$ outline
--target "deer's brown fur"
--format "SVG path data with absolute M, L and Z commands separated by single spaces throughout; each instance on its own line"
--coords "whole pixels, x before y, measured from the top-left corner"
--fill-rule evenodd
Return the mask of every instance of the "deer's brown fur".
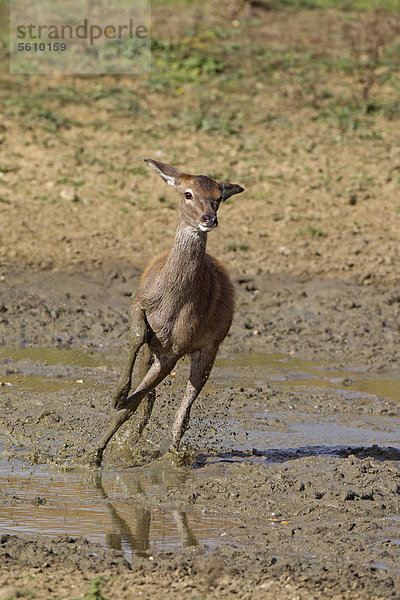
M 100 464 L 105 446 L 122 424 L 133 415 L 141 401 L 145 399 L 144 414 L 138 426 L 139 434 L 144 429 L 150 417 L 155 398 L 155 388 L 171 371 L 179 358 L 187 354 L 191 355 L 191 370 L 184 397 L 176 415 L 172 430 L 173 437 L 171 449 L 178 450 L 182 436 L 188 425 L 191 406 L 208 378 L 219 346 L 229 331 L 234 310 L 234 289 L 226 270 L 218 260 L 205 252 L 207 235 L 218 223 L 216 215 L 221 201 L 244 190 L 241 186 L 216 181 L 203 175 L 197 176 L 184 173 L 169 165 L 149 159 L 144 159 L 169 184 L 175 186 L 180 196 L 180 219 L 171 251 L 160 255 L 153 259 L 143 273 L 130 305 L 130 351 L 124 372 L 114 395 L 114 405 L 120 412 L 94 452 L 95 463 Z M 140 373 L 143 378 L 133 393 L 128 397 L 132 381 L 132 372 L 139 350 L 144 344 L 146 348 L 141 360 Z

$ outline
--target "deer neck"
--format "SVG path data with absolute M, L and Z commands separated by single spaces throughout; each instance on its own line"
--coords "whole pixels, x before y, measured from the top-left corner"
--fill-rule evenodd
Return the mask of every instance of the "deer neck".
M 205 267 L 204 260 L 207 238 L 207 234 L 183 223 L 180 223 L 175 236 L 173 245 L 164 269 L 164 292 L 171 291 L 176 299 L 180 298 L 185 300 L 196 287 L 200 280 Z

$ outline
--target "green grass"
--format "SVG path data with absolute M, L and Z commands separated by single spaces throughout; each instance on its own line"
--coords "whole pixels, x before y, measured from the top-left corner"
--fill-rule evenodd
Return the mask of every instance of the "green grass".
M 308 235 L 314 238 L 318 238 L 325 237 L 326 235 L 322 230 L 314 226 L 308 225 L 310 226 L 303 227 L 298 230 L 299 234 L 305 236 L 303 235 Z
M 104 578 L 100 576 L 96 576 L 98 577 L 94 578 L 88 587 L 83 596 L 83 600 L 109 600 L 104 594 Z M 77 598 L 72 600 L 78 600 Z M 82 596 L 79 597 L 82 598 Z
M 206 82 L 225 73 L 227 69 L 227 63 L 215 50 L 216 45 L 219 46 L 217 37 L 212 30 L 195 36 L 190 36 L 178 41 L 168 39 L 152 38 L 152 72 L 149 78 L 149 85 L 154 88 L 166 86 L 179 86 L 189 83 L 197 83 Z
M 266 10 L 299 9 L 335 9 L 347 11 L 366 10 L 371 10 L 379 8 L 383 8 L 387 10 L 395 10 L 399 8 L 399 4 L 398 0 L 258 0 L 257 6 L 262 7 Z M 201 6 L 205 3 L 200 0 L 152 0 L 152 5 L 154 9 L 164 5 L 173 6 Z
M 290 112 L 280 109 L 285 103 L 291 110 L 312 109 L 311 119 L 326 122 L 327 128 L 339 128 L 341 135 L 357 135 L 362 139 L 379 138 L 379 131 L 371 126 L 378 115 L 395 121 L 400 115 L 398 72 L 400 68 L 400 36 L 384 37 L 371 67 L 372 51 L 365 40 L 356 38 L 359 11 L 371 11 L 376 8 L 400 11 L 400 0 L 258 0 L 256 13 L 249 19 L 232 24 L 230 20 L 221 20 L 220 25 L 202 30 L 201 19 L 197 24 L 195 12 L 175 38 L 152 34 L 152 73 L 138 78 L 135 88 L 124 86 L 119 77 L 84 79 L 72 77 L 55 84 L 45 77 L 15 77 L 0 83 L 0 101 L 7 116 L 18 116 L 26 127 L 37 124 L 44 130 L 53 133 L 81 125 L 76 120 L 64 114 L 63 107 L 84 105 L 94 107 L 92 128 L 106 130 L 112 127 L 112 120 L 104 118 L 103 113 L 126 118 L 137 134 L 150 132 L 155 140 L 164 135 L 153 126 L 154 111 L 147 98 L 148 91 L 165 94 L 168 111 L 165 116 L 165 129 L 174 132 L 202 132 L 227 137 L 245 136 L 248 125 L 273 129 L 291 129 Z M 335 20 L 351 28 L 339 32 L 341 52 L 324 47 L 322 43 L 316 47 L 300 37 L 294 46 L 284 48 L 275 45 L 256 31 L 263 22 L 259 16 L 260 7 L 270 10 L 317 10 L 336 9 Z M 253 97 L 267 89 L 284 101 L 277 103 L 275 112 L 254 111 Z M 194 4 L 205 16 L 212 5 L 205 2 L 180 0 L 154 0 L 153 11 L 164 5 L 192 11 Z M 0 0 L 0 16 L 4 16 L 2 30 L 7 30 L 8 1 Z M 362 82 L 372 71 L 373 81 L 367 90 Z M 379 26 L 385 27 L 385 16 L 376 17 Z M 373 25 L 376 13 L 371 12 L 367 19 Z M 247 103 L 242 97 L 250 89 Z M 292 97 L 288 95 L 288 90 L 296 90 Z
M 249 248 L 249 246 L 245 243 L 232 243 L 228 245 L 228 250 L 231 251 L 235 252 L 239 251 L 244 252 L 248 250 Z
M 378 9 L 395 10 L 399 8 L 399 4 L 398 0 L 261 0 L 259 4 L 264 4 L 267 9 L 272 10 L 270 9 L 278 10 L 283 8 L 302 9 L 335 9 L 345 11 L 355 11 L 362 10 L 364 11 Z

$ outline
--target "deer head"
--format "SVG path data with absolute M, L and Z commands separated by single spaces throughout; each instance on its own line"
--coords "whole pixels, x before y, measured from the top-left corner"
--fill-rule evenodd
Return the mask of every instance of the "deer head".
M 204 175 L 194 175 L 182 172 L 173 166 L 157 161 L 150 159 L 143 159 L 146 163 L 158 173 L 167 184 L 175 187 L 180 197 L 180 216 L 182 221 L 196 229 L 204 232 L 208 232 L 215 228 L 218 224 L 217 213 L 220 203 L 224 201 L 232 195 L 243 192 L 244 188 L 239 185 L 225 182 L 218 182 Z

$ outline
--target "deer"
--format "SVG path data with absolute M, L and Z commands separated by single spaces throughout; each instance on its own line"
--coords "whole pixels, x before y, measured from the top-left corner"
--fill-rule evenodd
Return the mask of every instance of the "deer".
M 207 176 L 186 173 L 168 164 L 151 159 L 144 159 L 148 166 L 155 170 L 167 184 L 174 187 L 179 196 L 179 221 L 171 250 L 155 257 L 141 275 L 138 286 L 130 301 L 129 314 L 129 351 L 124 370 L 113 395 L 113 404 L 118 413 L 111 425 L 91 455 L 91 462 L 100 467 L 107 444 L 123 424 L 133 416 L 140 404 L 144 403 L 142 415 L 137 425 L 137 434 L 141 435 L 150 418 L 156 397 L 156 387 L 171 373 L 179 359 L 186 355 L 190 355 L 190 372 L 185 391 L 172 425 L 172 440 L 169 450 L 178 454 L 182 437 L 189 426 L 191 408 L 210 375 L 219 347 L 230 329 L 234 310 L 234 287 L 224 266 L 215 258 L 206 252 L 207 234 L 218 226 L 217 212 L 221 203 L 233 195 L 245 191 L 240 185 L 217 181 Z M 131 394 L 133 369 L 140 350 L 139 367 L 140 382 Z

